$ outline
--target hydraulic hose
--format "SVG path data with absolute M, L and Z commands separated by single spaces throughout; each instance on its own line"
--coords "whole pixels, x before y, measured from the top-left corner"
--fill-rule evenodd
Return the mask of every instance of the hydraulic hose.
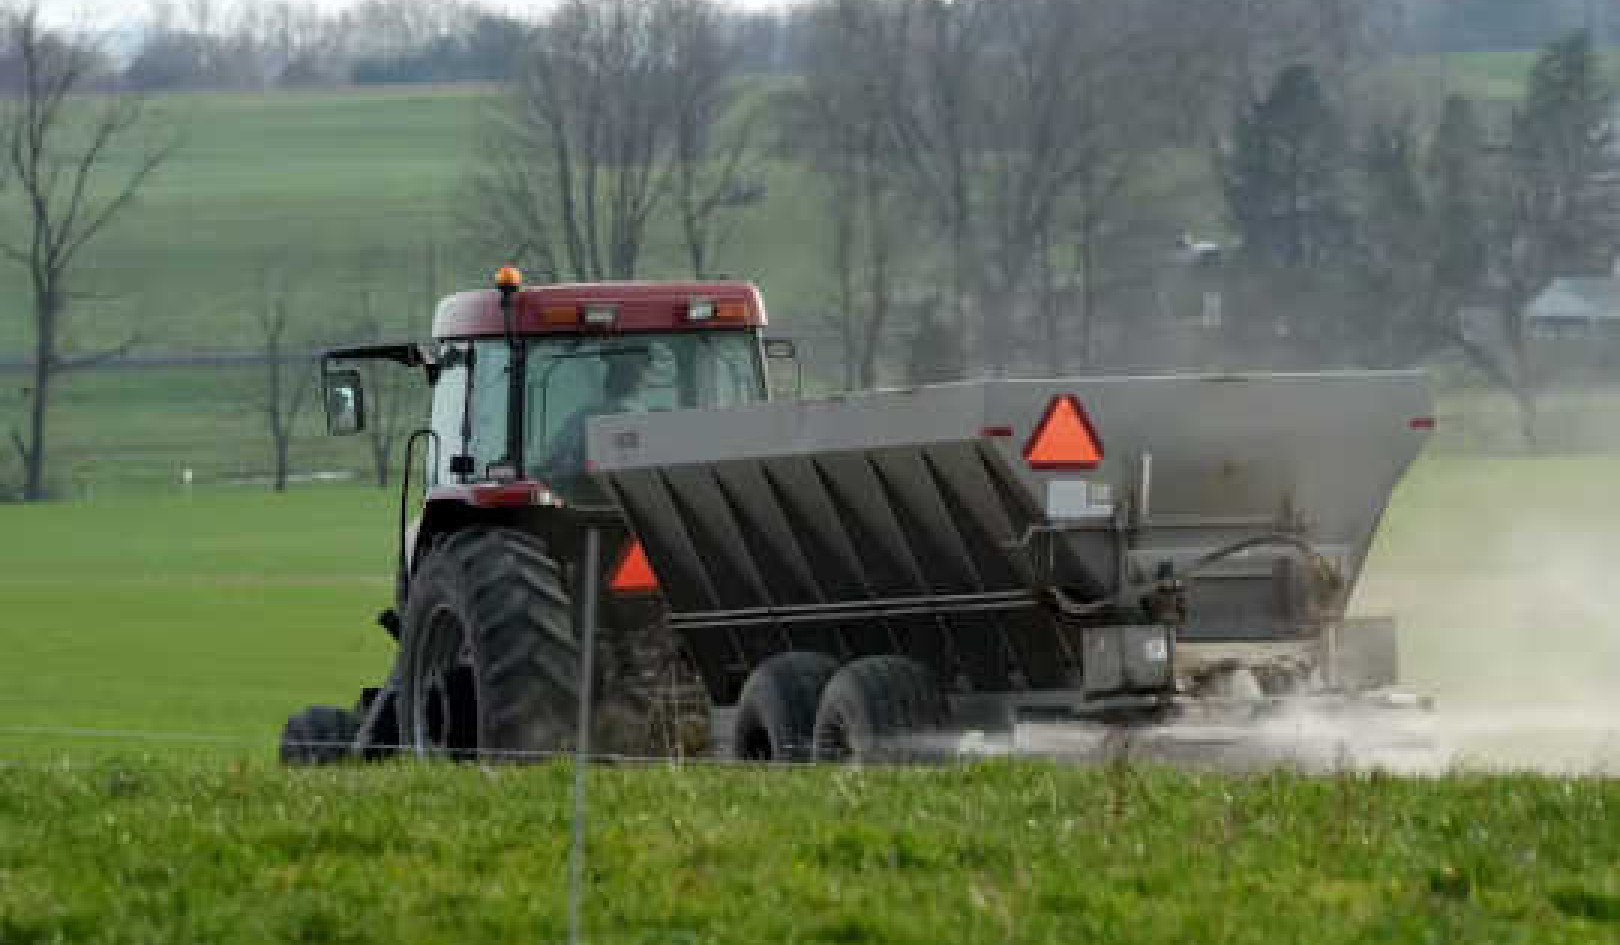
M 1336 589 L 1342 586 L 1342 579 L 1335 567 L 1310 544 L 1296 536 L 1278 531 L 1250 537 L 1201 555 L 1182 568 L 1148 581 L 1129 584 L 1111 596 L 1095 601 L 1084 603 L 1075 602 L 1058 587 L 1051 588 L 1055 598 L 1066 616 L 1087 616 L 1129 603 L 1133 598 L 1161 588 L 1168 584 L 1185 581 L 1213 565 L 1257 547 L 1287 546 L 1301 553 L 1317 570 L 1319 575 Z

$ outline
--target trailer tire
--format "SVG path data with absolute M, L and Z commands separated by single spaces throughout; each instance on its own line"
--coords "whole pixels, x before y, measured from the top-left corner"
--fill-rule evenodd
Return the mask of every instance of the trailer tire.
M 734 757 L 748 761 L 810 761 L 814 756 L 814 731 L 821 694 L 839 667 L 835 658 L 819 652 L 791 651 L 772 656 L 754 669 L 743 686 L 732 732 L 731 750 Z
M 940 731 L 947 721 L 948 711 L 944 695 L 933 673 L 919 662 L 906 657 L 883 655 L 862 658 L 846 665 L 835 674 L 821 696 L 814 731 L 815 758 L 821 761 L 878 762 L 922 761 L 936 756 L 939 752 L 916 737 Z
M 359 730 L 359 718 L 353 713 L 334 706 L 311 706 L 290 717 L 283 728 L 279 744 L 279 758 L 283 764 L 302 766 L 323 765 L 339 763 L 351 757 L 353 743 Z
M 574 634 L 571 605 L 559 566 L 536 536 L 509 528 L 475 527 L 453 534 L 433 551 L 413 579 L 402 634 L 398 719 L 403 743 L 418 755 L 458 758 L 490 757 L 496 760 L 534 760 L 571 747 L 578 704 L 579 647 Z

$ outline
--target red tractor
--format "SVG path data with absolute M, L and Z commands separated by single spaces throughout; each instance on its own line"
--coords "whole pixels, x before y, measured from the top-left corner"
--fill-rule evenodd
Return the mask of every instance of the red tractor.
M 315 706 L 290 718 L 282 735 L 281 756 L 291 763 L 314 763 L 404 751 L 452 756 L 551 753 L 572 744 L 581 658 L 575 603 L 588 527 L 606 533 L 593 562 L 616 591 L 601 612 L 601 714 L 618 734 L 609 746 L 646 748 L 652 687 L 666 694 L 681 662 L 661 630 L 651 571 L 621 523 L 617 508 L 588 474 L 585 451 L 587 419 L 602 414 L 736 407 L 766 400 L 764 306 L 754 285 L 737 281 L 522 286 L 516 270 L 504 269 L 494 290 L 463 292 L 442 300 L 433 321 L 433 343 L 368 346 L 330 351 L 324 356 L 322 376 L 329 427 L 336 434 L 358 433 L 365 425 L 366 399 L 355 362 L 380 359 L 422 369 L 432 389 L 431 424 L 411 437 L 407 450 L 395 605 L 378 620 L 400 643 L 393 669 L 383 686 L 365 690 L 354 710 Z M 410 470 L 419 461 L 426 469 L 425 502 L 409 520 Z M 791 344 L 777 342 L 771 352 L 791 358 Z

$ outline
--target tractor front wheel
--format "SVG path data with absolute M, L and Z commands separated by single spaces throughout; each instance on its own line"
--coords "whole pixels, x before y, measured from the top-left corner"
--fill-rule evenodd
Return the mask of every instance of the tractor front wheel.
M 432 552 L 412 581 L 402 634 L 399 719 L 403 744 L 418 755 L 461 759 L 534 760 L 571 747 L 578 702 L 579 648 L 573 632 L 570 600 L 558 565 L 537 537 L 513 529 L 482 527 L 454 534 Z

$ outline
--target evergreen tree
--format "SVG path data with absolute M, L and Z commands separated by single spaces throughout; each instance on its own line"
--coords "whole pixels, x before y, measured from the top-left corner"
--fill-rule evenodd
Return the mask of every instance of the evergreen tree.
M 1254 367 L 1308 367 L 1345 363 L 1355 357 L 1350 341 L 1359 330 L 1356 311 L 1344 305 L 1354 238 L 1344 185 L 1350 154 L 1343 127 L 1310 65 L 1293 65 L 1281 71 L 1265 97 L 1243 109 L 1235 121 L 1231 145 L 1221 156 L 1227 208 L 1242 245 L 1226 275 L 1226 293 L 1231 303 L 1230 342 L 1240 347 Z
M 1527 308 L 1556 276 L 1609 274 L 1620 234 L 1620 195 L 1616 188 L 1613 156 L 1612 98 L 1589 35 L 1581 30 L 1551 44 L 1536 61 L 1523 102 L 1514 112 L 1501 185 L 1494 199 L 1489 264 L 1507 344 L 1512 388 L 1521 407 L 1521 422 L 1526 442 L 1535 443 L 1536 383 L 1528 356 L 1524 317 Z
M 1235 123 L 1232 149 L 1226 158 L 1225 186 L 1228 205 L 1247 250 L 1259 263 L 1287 268 L 1321 266 L 1345 245 L 1347 232 L 1342 183 L 1346 149 L 1343 127 L 1327 100 L 1312 66 L 1297 64 L 1283 69 L 1266 97 L 1244 109 Z
M 1409 120 L 1376 124 L 1369 130 L 1359 156 L 1362 185 L 1358 292 L 1352 300 L 1360 331 L 1350 337 L 1362 354 L 1361 363 L 1388 366 L 1411 359 L 1414 341 L 1423 333 L 1427 301 L 1430 295 L 1432 245 L 1427 228 L 1429 206 L 1418 168 L 1418 145 Z
M 1615 135 L 1610 117 L 1614 102 L 1589 35 L 1583 29 L 1553 43 L 1540 55 L 1532 71 L 1524 102 L 1514 113 L 1509 158 L 1516 235 L 1530 244 L 1530 256 L 1514 275 L 1525 277 L 1527 291 L 1538 292 L 1545 281 L 1559 274 L 1608 273 L 1615 248 L 1615 194 L 1607 179 L 1615 164 L 1611 155 Z
M 1432 277 L 1435 296 L 1434 317 L 1453 325 L 1459 308 L 1483 285 L 1487 262 L 1488 223 L 1485 202 L 1490 183 L 1485 162 L 1485 139 L 1471 100 L 1456 93 L 1447 99 L 1427 150 L 1425 167 L 1430 203 L 1426 233 L 1433 251 Z

